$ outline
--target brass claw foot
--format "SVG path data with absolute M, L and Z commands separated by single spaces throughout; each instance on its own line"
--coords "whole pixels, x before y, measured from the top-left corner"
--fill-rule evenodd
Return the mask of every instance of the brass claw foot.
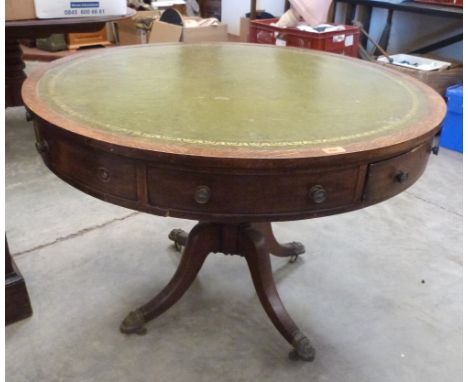
M 182 234 L 185 234 L 185 231 L 181 230 L 183 229 L 172 229 L 168 236 L 169 239 L 173 241 L 176 241 L 178 237 Z
M 289 354 L 289 358 L 292 360 L 301 360 L 311 362 L 315 359 L 315 350 L 311 344 L 309 339 L 301 333 L 299 332 L 293 337 L 295 337 L 292 344 L 294 348 Z
M 291 242 L 286 244 L 285 245 L 285 246 L 290 247 L 292 252 L 291 256 L 297 256 L 305 253 L 305 248 L 303 244 L 299 242 Z
M 292 255 L 294 256 L 290 256 L 290 258 L 288 262 L 291 263 L 295 263 L 297 260 L 298 259 L 298 255 Z
M 303 244 L 299 242 L 279 243 L 275 237 L 270 223 L 256 223 L 252 226 L 262 233 L 266 242 L 266 245 L 270 253 L 275 256 L 282 257 L 289 257 L 289 262 L 293 263 L 298 260 L 298 256 L 305 253 L 305 248 Z
M 188 235 L 184 230 L 180 229 L 174 229 L 169 233 L 168 238 L 175 243 L 174 244 L 174 245 L 176 249 L 180 252 L 182 251 L 182 246 L 183 248 L 186 244 L 188 239 Z
M 290 253 L 289 258 L 289 263 L 295 263 L 298 259 L 300 255 L 305 253 L 305 248 L 302 243 L 298 242 L 292 242 L 282 245 L 289 250 L 287 251 Z
M 299 255 L 304 254 L 305 252 L 305 248 L 302 243 L 298 242 L 292 242 L 285 244 L 285 246 L 290 248 L 292 254 L 291 254 L 289 259 L 289 263 L 295 263 L 298 259 Z
M 123 321 L 120 326 L 120 331 L 125 334 L 135 334 L 142 335 L 146 334 L 147 330 L 144 326 L 145 322 L 143 314 L 138 310 L 129 313 Z

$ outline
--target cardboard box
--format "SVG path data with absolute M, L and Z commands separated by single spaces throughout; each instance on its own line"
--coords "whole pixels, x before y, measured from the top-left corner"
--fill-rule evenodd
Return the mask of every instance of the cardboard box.
M 155 21 L 148 37 L 148 43 L 177 42 L 193 43 L 197 42 L 226 41 L 228 40 L 227 33 L 227 24 L 221 23 L 215 26 L 184 27 L 166 23 L 159 21 Z M 189 17 L 188 19 L 199 20 L 202 18 L 196 17 Z
M 157 43 L 174 42 L 178 42 L 181 40 L 183 27 L 159 21 L 155 21 L 151 30 L 148 36 L 148 43 Z
M 144 43 L 147 41 L 143 41 L 143 35 L 146 36 L 141 30 L 137 29 L 136 25 L 134 20 L 130 18 L 115 22 L 118 37 L 118 41 L 120 45 L 131 45 Z
M 5 7 L 5 21 L 32 19 L 36 18 L 36 15 L 34 5 L 34 0 L 25 0 L 21 1 L 15 0 L 6 0 Z
M 18 20 L 40 18 L 38 19 L 79 17 L 93 17 L 117 15 L 125 15 L 127 12 L 127 5 L 126 0 L 101 0 L 97 1 L 85 0 L 68 1 L 46 0 L 6 0 L 5 7 L 5 20 Z
M 150 31 L 148 33 L 136 27 L 136 23 L 145 18 L 157 18 L 159 11 L 140 11 L 131 19 L 127 19 L 116 22 L 120 45 L 128 45 L 146 43 L 184 42 L 188 43 L 210 41 L 227 41 L 227 24 L 220 23 L 216 26 L 184 27 L 155 20 Z M 201 20 L 201 17 L 186 17 L 186 19 Z
M 146 43 L 147 41 L 147 35 L 146 31 L 137 28 L 136 25 L 141 19 L 150 18 L 158 18 L 160 13 L 159 11 L 139 11 L 131 18 L 129 18 L 116 22 L 118 37 L 120 45 L 130 45 Z
M 157 1 L 153 1 L 151 4 L 154 10 L 155 9 L 156 9 L 160 11 L 164 11 L 164 10 L 169 8 L 173 8 L 180 12 L 182 15 L 186 15 L 187 11 L 186 2 L 182 0 L 175 0 L 169 1 L 159 0 Z
M 97 17 L 102 16 L 125 15 L 127 12 L 127 5 L 126 0 L 100 0 L 96 1 L 84 0 L 67 1 L 47 0 L 34 0 L 36 13 L 37 17 L 41 19 L 54 18 L 83 17 Z
M 182 32 L 182 36 L 180 41 L 187 43 L 206 42 L 221 42 L 228 41 L 227 32 L 227 24 L 221 24 L 221 23 L 215 26 L 208 26 L 192 28 L 183 28 Z
M 390 68 L 411 76 L 423 82 L 438 92 L 441 96 L 445 97 L 446 90 L 449 87 L 463 82 L 463 67 L 461 62 L 452 60 L 447 60 L 450 61 L 451 61 L 451 66 L 446 69 L 430 71 L 421 71 L 414 69 L 404 67 L 382 62 L 376 61 L 376 63 Z M 424 57 L 448 61 L 436 56 L 429 54 L 425 55 L 420 55 Z
M 250 28 L 250 19 L 245 17 L 241 17 L 243 18 L 240 18 L 239 40 L 241 42 L 249 42 Z

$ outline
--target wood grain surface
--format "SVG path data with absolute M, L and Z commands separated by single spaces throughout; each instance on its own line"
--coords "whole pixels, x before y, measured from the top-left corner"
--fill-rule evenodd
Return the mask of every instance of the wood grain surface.
M 445 104 L 438 94 L 420 82 L 379 66 L 336 55 L 297 49 L 282 49 L 269 46 L 242 44 L 171 45 L 127 47 L 61 59 L 31 75 L 23 89 L 23 96 L 30 110 L 52 124 L 83 136 L 118 146 L 167 154 L 174 154 L 200 158 L 274 159 L 337 157 L 341 161 L 343 157 L 394 147 L 411 148 L 413 142 L 434 135 L 445 114 Z M 199 60 L 212 63 L 201 72 Z
M 160 215 L 219 222 L 243 222 L 292 220 L 328 215 L 357 209 L 386 199 L 404 190 L 414 183 L 424 171 L 435 135 L 445 112 L 445 104 L 437 93 L 413 79 L 382 68 L 372 69 L 413 89 L 419 98 L 412 107 L 420 107 L 413 112 L 419 117 L 373 138 L 365 134 L 342 146 L 340 150 L 326 150 L 320 145 L 290 148 L 264 147 L 260 148 L 168 143 L 158 139 L 148 140 L 126 134 L 103 130 L 78 121 L 66 112 L 49 105 L 46 100 L 48 93 L 40 92 L 41 79 L 53 70 L 66 68 L 79 60 L 67 58 L 35 73 L 26 81 L 23 91 L 24 100 L 34 119 L 38 148 L 47 166 L 60 177 L 81 190 L 104 200 L 127 207 Z M 296 49 L 269 48 L 281 50 L 281 55 L 304 55 L 323 60 L 339 61 L 342 65 L 367 70 L 369 64 L 352 59 L 320 53 L 297 53 Z M 109 111 L 103 110 L 97 102 L 89 111 L 91 118 L 105 118 Z M 165 104 L 157 104 L 160 111 L 176 107 L 169 101 Z M 253 140 L 264 132 L 253 127 L 251 136 Z M 349 120 L 349 130 L 355 129 L 360 119 Z M 158 125 L 147 119 L 149 126 L 150 131 L 158 131 Z M 231 44 L 203 45 L 204 49 L 217 48 Z M 392 104 L 381 112 L 392 117 Z M 367 105 L 363 111 L 367 110 L 379 120 L 378 115 L 372 112 L 372 105 Z M 126 49 L 121 51 L 131 55 L 139 49 Z M 144 49 L 157 50 L 165 47 L 151 46 Z M 287 133 L 280 131 L 281 140 L 287 138 Z M 381 100 L 375 102 L 381 109 L 385 103 Z M 136 115 L 137 120 L 144 120 L 145 116 Z M 314 114 L 310 112 L 309 119 L 314 120 Z M 375 93 L 375 98 L 385 96 Z M 302 118 L 307 118 L 308 114 L 304 112 Z M 332 124 L 329 135 L 333 136 Z M 291 134 L 296 133 L 291 125 Z M 397 112 L 394 119 L 399 121 Z

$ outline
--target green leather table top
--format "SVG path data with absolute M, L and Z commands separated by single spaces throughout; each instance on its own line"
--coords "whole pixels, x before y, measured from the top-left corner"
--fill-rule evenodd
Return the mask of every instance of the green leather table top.
M 313 51 L 244 44 L 213 44 L 179 45 L 146 45 L 102 50 L 95 54 L 87 54 L 56 63 L 41 75 L 37 84 L 35 97 L 47 108 L 57 115 L 92 130 L 152 142 L 168 144 L 257 149 L 308 147 L 335 147 L 397 134 L 411 128 L 426 118 L 428 113 L 435 108 L 441 109 L 440 100 L 429 89 L 415 81 L 383 69 L 378 65 L 365 64 L 361 61 Z

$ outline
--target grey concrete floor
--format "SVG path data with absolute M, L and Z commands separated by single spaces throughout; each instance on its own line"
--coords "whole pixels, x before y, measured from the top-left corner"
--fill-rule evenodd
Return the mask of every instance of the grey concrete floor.
M 165 314 L 149 324 L 147 336 L 124 336 L 118 330 L 120 322 L 128 312 L 146 301 L 162 288 L 174 272 L 180 256 L 169 243 L 166 235 L 174 227 L 191 228 L 192 222 L 138 213 L 97 200 L 70 187 L 47 170 L 35 150 L 32 126 L 24 121 L 24 108 L 6 109 L 6 231 L 12 253 L 27 282 L 34 312 L 33 317 L 6 327 L 6 377 L 9 382 L 54 381 L 113 381 L 328 381 L 332 382 L 399 381 L 462 381 L 462 155 L 442 149 L 438 157 L 432 156 L 426 172 L 419 182 L 407 191 L 386 202 L 360 211 L 320 219 L 274 224 L 277 235 L 282 240 L 302 240 L 308 251 L 295 265 L 284 259 L 272 258 L 276 283 L 285 305 L 302 330 L 310 336 L 317 350 L 317 358 L 313 363 L 293 362 L 286 357 L 290 348 L 267 318 L 258 301 L 244 259 L 234 256 L 210 255 L 197 280 L 182 300 Z

